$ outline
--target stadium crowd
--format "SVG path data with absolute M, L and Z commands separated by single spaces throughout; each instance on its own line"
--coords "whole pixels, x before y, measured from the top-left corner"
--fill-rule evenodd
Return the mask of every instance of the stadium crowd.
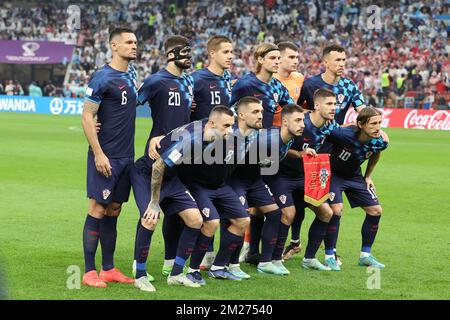
M 69 97 L 83 97 L 85 86 L 92 71 L 111 59 L 106 40 L 111 27 L 126 24 L 136 31 L 140 47 L 140 57 L 135 63 L 140 80 L 157 71 L 164 63 L 162 45 L 166 36 L 172 34 L 183 34 L 192 40 L 194 68 L 199 69 L 207 63 L 206 40 L 210 35 L 223 34 L 235 40 L 235 58 L 231 71 L 239 78 L 253 69 L 252 50 L 261 42 L 293 41 L 300 46 L 300 57 L 299 72 L 307 76 L 319 73 L 322 67 L 320 53 L 325 43 L 333 41 L 347 48 L 347 60 L 346 75 L 355 81 L 363 92 L 370 106 L 402 106 L 407 96 L 415 95 L 416 103 L 413 107 L 426 107 L 428 102 L 443 98 L 448 104 L 450 84 L 449 44 L 448 33 L 449 29 L 439 17 L 450 13 L 447 0 L 421 1 L 372 1 L 381 8 L 379 20 L 366 7 L 365 0 L 305 1 L 268 0 L 262 1 L 249 0 L 239 1 L 221 0 L 212 2 L 204 1 L 178 1 L 177 5 L 158 0 L 149 5 L 147 1 L 125 0 L 120 2 L 110 1 L 86 1 L 79 5 L 81 14 L 81 29 L 71 29 L 67 23 L 69 2 L 61 1 L 50 1 L 46 3 L 30 3 L 24 7 L 4 1 L 0 8 L 0 39 L 62 41 L 76 46 L 68 71 L 70 75 L 63 87 L 51 91 L 53 84 L 44 84 L 41 89 L 44 95 L 57 95 Z M 24 90 L 11 80 L 0 87 L 1 92 L 8 94 L 7 86 L 18 88 L 11 91 L 20 94 Z

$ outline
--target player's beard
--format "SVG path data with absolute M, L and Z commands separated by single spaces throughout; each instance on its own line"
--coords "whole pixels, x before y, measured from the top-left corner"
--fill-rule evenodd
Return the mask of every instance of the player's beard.
M 191 61 L 190 60 L 186 60 L 183 62 L 180 60 L 175 60 L 174 62 L 177 67 L 181 69 L 185 70 L 189 69 L 192 65 Z

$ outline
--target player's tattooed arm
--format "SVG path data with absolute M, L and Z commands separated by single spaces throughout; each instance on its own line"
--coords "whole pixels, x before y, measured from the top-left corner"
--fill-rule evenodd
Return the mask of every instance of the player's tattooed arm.
M 371 177 L 372 174 L 378 161 L 379 161 L 381 153 L 380 154 L 379 152 L 374 154 L 369 158 L 365 174 L 365 180 L 368 188 L 372 187 L 375 191 L 376 190 L 375 186 Z
M 160 192 L 165 170 L 165 165 L 162 159 L 160 158 L 155 161 L 152 167 L 151 188 L 151 199 L 147 209 L 144 214 L 144 218 L 151 224 L 155 224 L 159 216 L 161 209 L 159 205 L 160 199 Z
M 99 105 L 89 100 L 85 100 L 83 109 L 82 118 L 82 126 L 86 137 L 90 146 L 95 157 L 95 163 L 97 171 L 107 177 L 111 176 L 112 172 L 111 171 L 112 168 L 110 164 L 109 160 L 104 153 L 100 145 L 97 134 L 96 122 L 95 118 L 99 108 Z

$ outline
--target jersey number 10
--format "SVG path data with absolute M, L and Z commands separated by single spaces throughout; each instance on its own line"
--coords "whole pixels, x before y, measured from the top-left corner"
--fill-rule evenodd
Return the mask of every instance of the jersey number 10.
M 351 153 L 344 150 L 342 150 L 341 154 L 339 156 L 340 159 L 344 161 L 347 161 L 348 159 L 351 155 Z

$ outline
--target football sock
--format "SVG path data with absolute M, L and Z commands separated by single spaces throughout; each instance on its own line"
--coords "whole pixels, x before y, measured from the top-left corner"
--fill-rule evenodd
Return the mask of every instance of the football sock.
M 266 219 L 262 231 L 261 236 L 262 246 L 260 262 L 267 262 L 271 261 L 275 246 L 277 242 L 278 233 L 281 217 L 281 210 L 277 209 L 266 214 Z
M 181 234 L 175 262 L 170 275 L 174 276 L 179 274 L 183 272 L 183 269 L 189 256 L 193 253 L 196 242 L 200 232 L 200 228 L 193 228 L 185 226 Z
M 366 213 L 366 217 L 363 223 L 361 231 L 362 237 L 362 247 L 361 251 L 370 254 L 372 245 L 373 245 L 378 229 L 379 223 L 381 216 L 375 216 L 367 215 Z
M 296 205 L 296 214 L 295 214 L 293 222 L 291 226 L 291 242 L 298 243 L 300 240 L 300 236 L 301 226 L 305 216 L 305 209 L 304 207 L 298 208 Z
M 334 249 L 336 245 L 341 216 L 333 215 L 329 223 L 327 228 L 327 232 L 324 239 L 325 250 L 325 254 L 330 256 L 334 254 Z
M 117 226 L 118 216 L 104 216 L 100 223 L 100 229 L 99 234 L 102 253 L 102 268 L 105 272 L 114 268 L 114 254 L 116 246 L 117 232 Z
M 211 243 L 212 237 L 206 236 L 201 231 L 198 236 L 197 241 L 195 245 L 194 250 L 191 256 L 190 261 L 190 268 L 194 269 L 195 270 L 199 270 L 200 268 L 201 261 L 202 261 L 208 248 L 210 243 Z
M 250 242 L 249 253 L 252 254 L 259 254 L 259 244 L 261 239 L 261 235 L 262 229 L 264 225 L 264 217 L 255 216 L 251 215 L 250 218 Z
M 95 264 L 95 256 L 98 245 L 99 240 L 99 236 L 100 224 L 101 220 L 91 216 L 88 213 L 85 223 L 83 231 L 83 245 L 85 265 L 85 273 L 96 269 Z
M 315 258 L 315 256 L 326 233 L 328 223 L 322 221 L 316 217 L 311 226 L 309 230 L 308 237 L 308 243 L 305 252 L 305 259 L 311 259 Z
M 280 260 L 282 259 L 282 255 L 287 237 L 289 232 L 289 226 L 284 224 L 283 222 L 280 222 L 279 225 L 277 240 L 276 245 L 273 251 L 272 259 L 270 260 Z
M 244 242 L 241 243 L 232 254 L 230 260 L 230 264 L 239 264 L 239 258 L 241 250 L 243 246 Z
M 138 279 L 147 275 L 146 268 L 146 264 L 150 246 L 153 231 L 146 228 L 141 224 L 138 230 L 137 235 L 135 250 L 136 264 L 136 279 Z
M 181 233 L 180 226 L 180 217 L 177 215 L 171 215 L 167 216 L 164 216 L 162 230 L 164 240 L 165 254 L 165 259 L 168 260 L 175 259 L 176 256 L 179 239 Z
M 219 250 L 213 263 L 214 266 L 221 267 L 225 267 L 230 261 L 231 256 L 238 246 L 243 245 L 243 236 L 239 236 L 232 233 L 228 230 L 221 233 L 220 245 Z
M 213 235 L 211 242 L 211 243 L 208 247 L 207 253 L 208 252 L 214 252 L 214 237 Z

